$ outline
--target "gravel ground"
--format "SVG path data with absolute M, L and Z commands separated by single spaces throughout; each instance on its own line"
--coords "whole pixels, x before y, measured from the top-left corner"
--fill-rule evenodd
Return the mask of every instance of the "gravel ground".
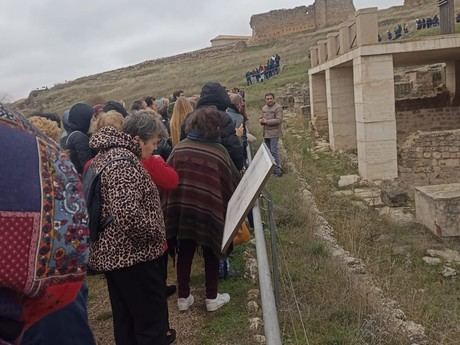
M 88 282 L 90 294 L 88 304 L 88 311 L 89 321 L 98 345 L 114 345 L 111 308 L 105 280 L 102 275 L 88 277 Z M 177 330 L 177 340 L 175 344 L 180 345 L 200 345 L 200 336 L 201 330 L 205 323 L 206 313 L 204 305 L 203 288 L 191 291 L 195 298 L 195 304 L 189 311 L 182 313 L 178 312 L 176 304 L 176 297 L 172 296 L 169 300 L 169 310 L 171 327 Z

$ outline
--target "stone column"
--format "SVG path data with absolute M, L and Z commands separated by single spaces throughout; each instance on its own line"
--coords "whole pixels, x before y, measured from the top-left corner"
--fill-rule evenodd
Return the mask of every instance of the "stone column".
M 312 124 L 320 136 L 327 137 L 328 135 L 328 115 L 327 104 L 326 87 L 325 72 L 315 74 L 309 74 L 310 94 L 310 100 L 312 119 Z
M 360 175 L 367 180 L 392 179 L 398 177 L 397 144 L 395 106 L 394 72 L 392 55 L 382 55 L 380 56 L 362 56 L 354 59 L 353 63 L 354 73 L 354 90 L 357 132 L 357 138 L 359 169 Z
M 456 106 L 460 105 L 460 60 L 456 61 L 450 61 L 446 63 L 446 88 L 449 90 L 451 98 L 451 104 Z
M 321 40 L 317 42 L 318 48 L 318 60 L 319 64 L 321 64 L 327 61 L 327 40 Z
M 338 48 L 337 41 L 338 33 L 331 33 L 327 35 L 327 44 L 328 60 L 330 60 L 334 58 L 338 55 L 338 51 L 337 53 Z
M 358 10 L 355 15 L 356 17 L 357 44 L 358 46 L 378 43 L 378 7 L 368 8 Z
M 310 61 L 311 67 L 314 67 L 318 65 L 318 47 L 316 46 L 314 46 L 310 48 Z
M 340 50 L 339 54 L 343 54 L 351 50 L 350 27 L 350 23 L 349 22 L 345 22 L 340 25 L 339 30 L 339 40 Z
M 329 141 L 333 151 L 357 149 L 355 108 L 353 74 L 353 67 L 347 67 L 345 68 L 334 68 L 326 70 L 326 88 L 329 132 Z
M 456 25 L 455 18 L 456 13 L 455 10 L 455 5 L 454 0 L 438 0 L 440 9 L 440 30 L 441 34 L 451 34 L 455 33 L 455 29 Z

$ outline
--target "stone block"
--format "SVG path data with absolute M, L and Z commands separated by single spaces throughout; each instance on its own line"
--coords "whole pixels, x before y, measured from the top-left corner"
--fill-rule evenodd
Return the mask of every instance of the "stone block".
M 426 226 L 436 235 L 440 237 L 447 237 L 460 236 L 460 183 L 418 187 L 415 192 L 416 212 L 417 220 Z
M 348 187 L 354 185 L 360 181 L 360 176 L 356 175 L 348 175 L 344 176 L 341 176 L 338 183 L 339 188 L 343 188 Z
M 367 123 L 359 122 L 359 120 L 356 124 L 357 132 L 357 137 L 359 141 L 369 142 L 370 141 L 380 141 L 393 140 L 396 142 L 397 137 L 396 122 L 394 121 L 386 121 Z

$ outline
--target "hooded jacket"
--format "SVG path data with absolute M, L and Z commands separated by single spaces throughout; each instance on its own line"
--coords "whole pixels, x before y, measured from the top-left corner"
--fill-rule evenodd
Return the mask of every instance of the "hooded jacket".
M 227 150 L 233 162 L 238 170 L 242 170 L 244 163 L 243 149 L 240 140 L 236 135 L 234 122 L 230 116 L 226 112 L 226 110 L 229 106 L 231 102 L 227 92 L 219 83 L 213 82 L 208 82 L 203 86 L 199 100 L 197 104 L 197 108 L 208 106 L 213 106 L 217 108 L 221 115 L 221 143 Z
M 79 174 L 82 174 L 85 163 L 89 160 L 94 157 L 94 152 L 90 149 L 88 133 L 93 113 L 92 107 L 83 103 L 76 103 L 70 110 L 68 116 L 67 121 L 64 121 L 64 126 L 69 134 L 63 141 L 63 147 L 69 151 L 71 160 Z
M 111 127 L 104 127 L 90 139 L 90 147 L 99 152 L 91 164 L 96 171 L 101 171 L 102 218 L 112 216 L 115 220 L 101 232 L 98 240 L 91 244 L 90 261 L 90 266 L 97 271 L 110 271 L 122 268 L 130 267 L 136 264 L 153 260 L 159 258 L 165 251 L 164 244 L 166 240 L 164 222 L 160 202 L 158 190 L 139 160 L 141 153 L 140 147 L 130 136 Z

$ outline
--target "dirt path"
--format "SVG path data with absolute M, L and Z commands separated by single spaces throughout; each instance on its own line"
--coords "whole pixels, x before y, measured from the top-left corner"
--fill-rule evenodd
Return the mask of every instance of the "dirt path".
M 90 324 L 98 345 L 110 345 L 114 344 L 112 324 L 112 317 L 109 297 L 104 277 L 101 275 L 88 277 L 88 283 L 90 294 L 88 305 L 88 312 Z M 175 344 L 180 345 L 200 345 L 200 334 L 206 322 L 206 312 L 204 306 L 203 288 L 191 290 L 196 300 L 194 306 L 187 312 L 179 313 L 176 304 L 176 297 L 172 296 L 169 300 L 169 310 L 171 327 L 177 330 L 177 340 Z

